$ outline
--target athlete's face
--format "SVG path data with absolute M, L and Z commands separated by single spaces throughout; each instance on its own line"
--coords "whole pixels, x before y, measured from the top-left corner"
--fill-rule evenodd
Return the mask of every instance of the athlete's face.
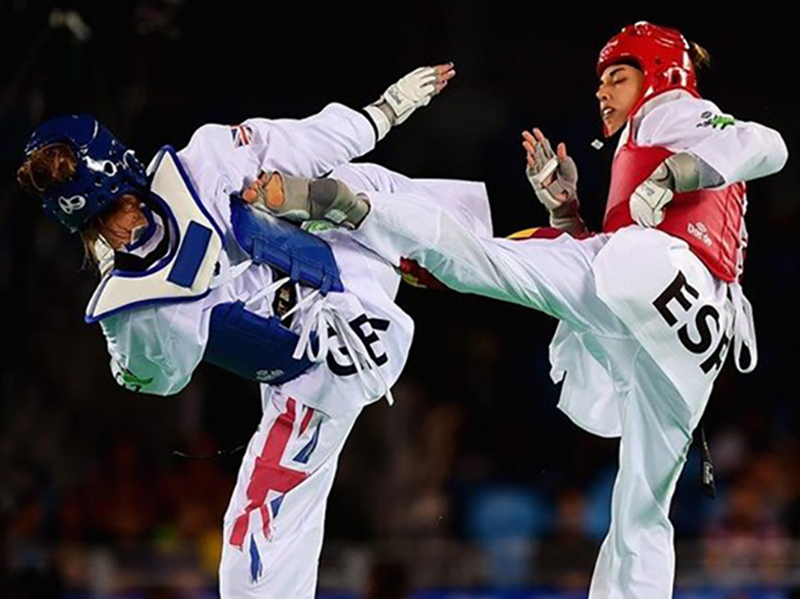
M 130 194 L 124 194 L 116 204 L 114 208 L 101 218 L 100 233 L 113 249 L 119 249 L 131 241 L 131 232 L 137 227 L 147 225 L 147 220 L 139 206 L 140 202 L 136 197 Z
M 618 64 L 607 67 L 602 74 L 596 96 L 599 100 L 601 117 L 610 135 L 614 134 L 623 127 L 632 109 L 641 95 L 643 90 L 644 75 L 638 68 L 624 64 Z

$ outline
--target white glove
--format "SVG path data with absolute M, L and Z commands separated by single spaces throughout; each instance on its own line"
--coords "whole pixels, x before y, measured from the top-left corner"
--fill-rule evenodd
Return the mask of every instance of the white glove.
M 386 136 L 393 126 L 400 124 L 407 120 L 416 109 L 429 103 L 432 97 L 442 91 L 456 74 L 453 63 L 449 62 L 431 67 L 422 67 L 413 71 L 388 88 L 375 103 L 365 106 L 364 110 L 375 126 L 378 142 Z
M 550 216 L 550 225 L 556 228 L 568 230 L 572 229 L 573 225 L 582 224 L 579 215 L 579 204 L 577 196 L 577 189 L 578 171 L 574 160 L 570 157 L 563 161 L 559 161 L 546 138 L 534 145 L 534 150 L 530 155 L 533 162 L 526 167 L 526 175 L 537 197 L 547 210 Z M 552 177 L 555 172 L 555 178 L 548 186 L 543 183 Z
M 395 116 L 394 125 L 404 123 L 418 107 L 426 106 L 437 92 L 435 84 L 437 77 L 437 73 L 434 67 L 420 67 L 402 78 L 397 82 L 389 87 L 380 99 L 388 104 Z
M 632 219 L 642 227 L 656 227 L 663 222 L 665 214 L 665 206 L 674 198 L 674 178 L 665 161 L 657 167 L 650 177 L 637 187 L 631 197 L 629 203 Z

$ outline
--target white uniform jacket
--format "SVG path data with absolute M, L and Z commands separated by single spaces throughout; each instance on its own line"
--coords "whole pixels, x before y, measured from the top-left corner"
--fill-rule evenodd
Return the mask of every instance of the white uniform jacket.
M 111 368 L 118 383 L 132 390 L 161 395 L 175 394 L 187 385 L 206 348 L 212 307 L 224 302 L 245 300 L 274 281 L 270 267 L 252 264 L 239 274 L 234 267 L 247 259 L 233 239 L 230 221 L 229 194 L 240 191 L 263 170 L 275 170 L 298 176 L 317 177 L 370 151 L 375 145 L 374 129 L 364 115 L 339 104 L 330 104 L 316 115 L 300 120 L 252 118 L 236 126 L 208 124 L 199 128 L 178 156 L 205 208 L 222 231 L 226 248 L 219 257 L 221 271 L 214 279 L 211 292 L 198 300 L 134 307 L 100 320 L 111 357 Z M 389 265 L 336 231 L 321 233 L 331 244 L 346 292 L 330 294 L 326 299 L 349 322 L 360 319 L 357 332 L 374 342 L 373 354 L 389 358 L 380 370 L 386 385 L 392 386 L 402 370 L 413 335 L 413 320 L 393 303 L 399 280 Z M 284 391 L 321 410 L 349 409 L 380 398 L 385 390 L 376 385 L 365 394 L 358 376 L 335 376 L 332 385 L 330 369 L 322 363 L 284 386 Z M 349 370 L 347 349 L 332 341 L 329 360 L 334 360 L 345 370 Z M 271 296 L 248 308 L 264 317 L 271 314 Z M 302 321 L 302 312 L 292 328 Z
M 674 270 L 706 269 L 691 253 L 684 241 L 633 225 L 612 234 L 599 234 L 605 243 L 592 262 L 598 296 L 626 326 L 663 369 L 688 402 L 696 407 L 703 406 L 708 399 L 713 381 L 680 357 L 683 349 L 676 351 L 664 337 L 661 323 L 644 322 L 640 317 L 648 306 L 636 305 L 641 298 L 654 297 L 672 280 Z M 618 149 L 633 135 L 636 145 L 662 147 L 673 152 L 691 151 L 721 175 L 725 186 L 766 176 L 781 170 L 787 159 L 787 149 L 779 133 L 760 124 L 736 120 L 725 114 L 713 103 L 678 89 L 657 96 L 643 106 L 621 133 Z M 618 406 L 627 388 L 625 379 L 609 375 L 610 365 L 623 359 L 614 353 L 621 351 L 613 339 L 599 339 L 562 321 L 550 346 L 553 381 L 564 381 L 559 407 L 583 428 L 602 436 L 619 436 L 621 431 Z M 742 345 L 747 344 L 751 352 L 751 367 L 755 366 L 755 336 L 751 308 L 737 283 L 729 285 L 709 277 L 707 296 L 716 298 L 724 327 L 734 349 L 738 366 Z M 693 321 L 697 317 L 698 304 L 686 316 Z M 703 410 L 697 408 L 695 421 Z

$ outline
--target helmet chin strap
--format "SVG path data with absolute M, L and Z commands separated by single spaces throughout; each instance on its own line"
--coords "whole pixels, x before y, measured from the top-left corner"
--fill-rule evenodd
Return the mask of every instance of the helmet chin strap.
M 110 223 L 100 216 L 100 235 L 108 246 L 116 250 L 125 248 L 129 250 L 142 245 L 153 235 L 156 229 L 156 223 L 152 209 L 140 201 L 137 207 L 140 215 L 146 220 L 144 224 L 132 224 L 119 223 L 114 220 Z M 118 219 L 119 211 L 115 211 L 111 218 Z
M 140 246 L 146 243 L 154 235 L 156 228 L 156 222 L 152 209 L 143 202 L 138 206 L 145 219 L 145 223 L 132 227 L 130 234 L 129 249 L 135 246 Z

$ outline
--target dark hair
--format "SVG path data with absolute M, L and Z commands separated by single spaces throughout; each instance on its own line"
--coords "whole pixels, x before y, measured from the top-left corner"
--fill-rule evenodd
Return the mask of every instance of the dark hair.
M 70 146 L 62 143 L 53 143 L 45 146 L 31 153 L 17 171 L 17 181 L 23 190 L 30 194 L 38 196 L 51 190 L 69 181 L 75 174 L 78 162 L 74 152 Z M 83 245 L 86 264 L 97 265 L 98 260 L 94 245 L 100 235 L 101 215 L 95 215 L 79 231 Z
M 638 60 L 632 57 L 627 57 L 620 60 L 614 64 L 621 65 L 625 65 L 630 66 L 637 69 L 641 72 L 643 70 L 642 66 Z

